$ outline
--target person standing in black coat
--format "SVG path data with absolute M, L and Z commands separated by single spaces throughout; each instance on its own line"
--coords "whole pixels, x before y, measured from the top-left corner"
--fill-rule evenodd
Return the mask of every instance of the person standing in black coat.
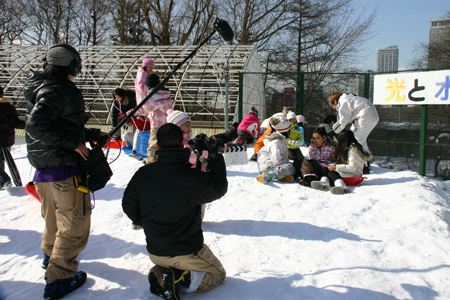
M 151 292 L 167 299 L 179 299 L 178 290 L 182 290 L 186 292 L 202 292 L 215 288 L 224 281 L 226 273 L 222 265 L 209 248 L 204 242 L 202 229 L 201 212 L 201 205 L 211 202 L 222 197 L 227 192 L 228 184 L 224 159 L 222 155 L 211 151 L 208 160 L 208 172 L 203 172 L 199 169 L 193 169 L 188 162 L 191 152 L 190 148 L 183 148 L 183 131 L 174 124 L 168 123 L 161 126 L 157 133 L 158 154 L 156 162 L 142 167 L 134 174 L 125 191 L 122 201 L 123 210 L 134 223 L 143 227 L 146 236 L 147 248 L 152 262 L 157 265 L 150 269 L 149 278 Z
M 32 72 L 25 85 L 24 95 L 28 102 L 27 108 L 26 139 L 29 162 L 36 170 L 33 180 L 38 194 L 42 202 L 41 213 L 45 221 L 45 227 L 42 237 L 41 249 L 44 253 L 43 266 L 46 270 L 45 275 L 46 284 L 44 290 L 44 299 L 58 299 L 80 287 L 86 280 L 86 273 L 78 270 L 77 256 L 86 246 L 89 239 L 91 210 L 89 194 L 77 189 L 76 182 L 82 181 L 80 166 L 80 161 L 87 158 L 89 152 L 86 146 L 86 141 L 97 141 L 103 136 L 110 138 L 109 134 L 96 129 L 85 128 L 86 119 L 84 101 L 81 93 L 72 80 L 81 73 L 81 59 L 77 50 L 68 44 L 58 44 L 49 48 L 44 59 L 44 73 Z
M 125 116 L 127 111 L 135 108 L 136 106 L 135 91 L 125 90 L 122 88 L 116 88 L 113 93 L 114 99 L 111 106 L 111 114 L 112 128 L 116 127 L 121 120 L 121 115 Z M 112 137 L 117 140 L 121 140 L 120 130 Z
M 0 87 L 0 188 L 4 187 L 9 188 L 11 185 L 11 179 L 5 171 L 5 158 L 3 153 L 2 148 L 10 148 L 15 142 L 15 128 L 20 129 L 25 129 L 25 121 L 20 120 L 16 110 L 9 99 L 3 98 L 4 91 L 2 87 Z

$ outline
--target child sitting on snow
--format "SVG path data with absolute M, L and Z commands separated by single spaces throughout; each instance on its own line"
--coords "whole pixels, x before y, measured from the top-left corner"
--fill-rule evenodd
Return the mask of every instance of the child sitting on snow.
M 271 124 L 277 132 L 265 135 L 264 146 L 259 152 L 257 161 L 261 174 L 257 178 L 258 182 L 265 183 L 277 179 L 284 182 L 291 182 L 295 179 L 293 176 L 296 172 L 294 165 L 288 160 L 288 150 L 286 140 L 289 136 L 292 125 L 288 120 L 275 118 L 271 120 Z
M 294 112 L 290 111 L 287 115 L 287 119 L 291 122 L 292 126 L 292 129 L 287 140 L 288 154 L 288 158 L 292 160 L 299 160 L 304 158 L 304 157 L 300 149 L 300 147 L 303 142 L 303 136 L 301 132 L 295 130 L 295 127 L 297 124 L 296 114 Z
M 327 166 L 336 161 L 336 146 L 335 142 L 329 140 L 326 131 L 324 127 L 317 127 L 313 134 L 312 142 L 308 150 L 309 152 L 309 159 L 304 159 L 299 165 L 295 164 L 294 165 L 299 173 L 301 174 L 302 178 L 299 182 L 300 185 L 306 186 L 310 186 L 311 182 L 320 179 L 323 175 L 322 168 Z
M 342 177 L 358 177 L 362 176 L 364 166 L 366 161 L 369 161 L 373 158 L 370 152 L 367 152 L 363 147 L 356 139 L 352 131 L 348 130 L 342 130 L 338 136 L 338 144 L 336 152 L 337 158 L 337 164 L 331 164 L 326 168 L 322 169 L 324 176 L 318 181 L 311 181 L 311 188 L 327 191 L 331 189 L 331 193 L 336 194 L 343 194 L 350 193 L 350 189 L 346 185 L 342 179 Z M 330 183 L 330 179 L 334 181 L 334 187 L 331 188 Z

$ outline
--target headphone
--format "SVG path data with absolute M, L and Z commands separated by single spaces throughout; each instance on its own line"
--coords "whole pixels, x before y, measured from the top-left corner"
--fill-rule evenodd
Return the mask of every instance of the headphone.
M 47 51 L 53 48 L 60 47 L 62 47 L 70 51 L 73 55 L 73 59 L 69 65 L 69 71 L 70 75 L 75 76 L 79 75 L 81 72 L 82 67 L 82 63 L 81 58 L 78 51 L 75 48 L 68 44 L 60 43 L 62 44 L 57 44 L 50 47 Z M 43 66 L 44 70 L 45 68 L 48 64 L 47 58 L 47 54 L 43 59 Z

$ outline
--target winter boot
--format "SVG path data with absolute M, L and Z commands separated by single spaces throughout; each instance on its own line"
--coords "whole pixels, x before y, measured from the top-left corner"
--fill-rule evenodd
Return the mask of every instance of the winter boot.
M 180 300 L 178 293 L 181 285 L 189 286 L 190 282 L 190 271 L 185 270 L 181 270 L 170 267 L 171 268 L 162 268 L 161 266 L 161 270 L 163 285 L 163 296 L 165 300 Z
M 288 175 L 284 177 L 281 179 L 279 179 L 279 181 L 286 182 L 290 183 L 294 181 L 294 177 L 292 175 Z
M 148 276 L 148 280 L 150 285 L 150 292 L 162 298 L 164 298 L 163 288 L 160 284 L 157 278 L 162 276 L 161 270 L 162 268 L 158 266 L 155 266 L 151 268 Z M 161 280 L 162 282 L 162 278 L 160 278 Z
M 59 299 L 77 289 L 83 285 L 86 280 L 87 276 L 85 272 L 79 271 L 73 276 L 69 278 L 63 279 L 58 279 L 51 283 L 46 285 L 44 289 L 44 299 Z
M 312 181 L 311 183 L 311 187 L 314 189 L 326 191 L 330 191 L 331 187 L 330 184 L 330 180 L 328 177 L 324 176 L 322 177 L 321 177 L 320 181 Z
M 342 179 L 339 179 L 334 182 L 335 186 L 332 188 L 331 189 L 331 193 L 334 194 L 346 194 L 351 192 L 350 188 L 348 188 Z
M 263 183 L 263 184 L 276 179 L 276 176 L 274 172 L 272 171 L 267 172 L 269 173 L 262 173 L 258 176 L 256 178 L 258 182 Z
M 129 154 L 129 156 L 134 158 L 140 161 L 144 160 L 144 157 L 140 155 L 134 150 L 133 151 L 133 152 Z
M 311 186 L 311 182 L 313 181 L 317 181 L 317 176 L 305 176 L 304 178 L 300 179 L 298 183 L 303 186 L 309 187 Z
M 49 265 L 49 261 L 50 257 L 44 253 L 44 257 L 42 263 L 42 267 L 43 269 L 47 269 L 48 265 Z

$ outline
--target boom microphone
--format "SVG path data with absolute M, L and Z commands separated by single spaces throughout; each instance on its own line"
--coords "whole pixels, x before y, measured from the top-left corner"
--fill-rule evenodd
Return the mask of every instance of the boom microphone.
M 206 44 L 209 39 L 217 32 L 220 34 L 225 41 L 233 41 L 234 33 L 229 24 L 224 20 L 217 18 L 213 24 L 214 28 L 209 34 L 185 59 L 177 64 L 172 70 L 157 86 L 153 88 L 141 102 L 115 127 L 108 133 L 113 136 L 124 124 L 128 122 L 141 107 L 156 93 L 167 83 L 170 77 L 187 61 L 195 56 L 202 46 Z M 96 147 L 103 147 L 106 143 L 106 139 L 104 139 L 103 142 L 99 142 Z
M 228 23 L 224 20 L 217 18 L 214 23 L 214 26 L 215 30 L 219 32 L 219 33 L 225 41 L 232 41 L 234 36 L 234 33 L 232 29 Z

